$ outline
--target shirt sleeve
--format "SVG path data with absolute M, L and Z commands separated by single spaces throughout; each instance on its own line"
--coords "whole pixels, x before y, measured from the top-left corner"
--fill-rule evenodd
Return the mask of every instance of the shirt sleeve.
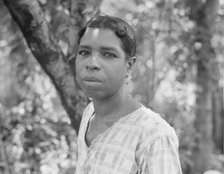
M 155 139 L 154 141 L 143 148 L 140 158 L 141 158 L 140 174 L 182 174 L 179 157 L 178 150 L 178 141 L 177 137 L 169 135 L 164 135 Z

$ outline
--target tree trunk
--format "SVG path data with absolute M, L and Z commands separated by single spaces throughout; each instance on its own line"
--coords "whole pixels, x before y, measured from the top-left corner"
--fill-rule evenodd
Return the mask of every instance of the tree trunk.
M 52 81 L 61 98 L 62 104 L 70 118 L 73 128 L 78 132 L 80 121 L 80 115 L 76 112 L 80 108 L 78 104 L 83 101 L 83 97 L 77 92 L 78 88 L 75 81 L 74 74 L 68 62 L 68 57 L 64 55 L 61 49 L 51 34 L 48 24 L 45 20 L 43 12 L 37 0 L 18 0 L 14 1 L 10 0 L 3 0 L 11 15 L 14 20 L 18 25 L 22 32 L 26 41 L 34 56 L 41 66 L 46 73 Z M 83 9 L 76 9 L 80 14 L 85 7 L 81 6 L 79 7 Z
M 224 88 L 220 87 L 215 91 L 213 93 L 213 136 L 214 134 L 213 138 L 215 145 L 215 147 L 220 153 L 224 154 L 224 148 L 223 150 L 224 144 L 223 140 L 224 126 L 224 104 L 223 100 L 224 98 L 223 93 L 223 89 Z
M 216 73 L 213 68 L 216 66 L 216 62 L 215 57 L 216 57 L 215 52 L 211 44 L 212 32 L 213 27 L 215 23 L 217 8 L 218 4 L 218 0 L 209 0 L 201 1 L 187 0 L 186 2 L 190 10 L 189 13 L 189 18 L 196 24 L 192 33 L 193 42 L 192 44 L 196 60 L 197 67 L 196 82 L 197 86 L 196 97 L 196 106 L 195 129 L 197 133 L 195 141 L 196 143 L 193 154 L 194 154 L 193 161 L 194 167 L 193 165 L 192 174 L 202 174 L 211 167 L 211 157 L 213 149 L 213 144 L 212 131 L 213 127 L 212 122 L 212 97 L 213 89 L 217 89 L 217 81 L 214 77 L 212 73 Z
M 3 141 L 2 140 L 2 136 L 0 133 L 0 165 L 1 163 L 0 167 L 0 171 L 1 173 L 1 168 L 3 168 L 3 172 L 4 170 L 3 174 L 12 174 L 12 171 L 9 165 L 9 164 L 5 148 L 5 145 Z

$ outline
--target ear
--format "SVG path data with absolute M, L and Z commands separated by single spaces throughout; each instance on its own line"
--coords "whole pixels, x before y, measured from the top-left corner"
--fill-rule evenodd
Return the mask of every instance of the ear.
M 134 56 L 132 57 L 130 57 L 127 61 L 128 66 L 127 69 L 128 72 L 131 72 L 136 61 L 136 57 Z

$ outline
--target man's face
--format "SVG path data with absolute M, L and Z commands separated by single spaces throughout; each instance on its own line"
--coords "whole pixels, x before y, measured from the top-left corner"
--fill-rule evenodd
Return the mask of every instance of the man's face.
M 121 41 L 114 33 L 114 32 L 108 29 L 88 28 L 80 41 L 80 46 L 79 44 L 76 60 L 76 77 L 79 84 L 88 97 L 96 99 L 105 99 L 114 95 L 120 91 L 124 84 L 125 78 L 127 72 L 128 64 L 125 57 L 125 53 L 122 48 Z

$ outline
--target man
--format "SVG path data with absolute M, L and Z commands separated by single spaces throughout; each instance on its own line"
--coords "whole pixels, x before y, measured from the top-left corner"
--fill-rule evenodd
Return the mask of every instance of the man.
M 126 22 L 119 18 L 108 16 L 99 16 L 90 20 L 79 33 L 78 45 L 78 50 L 76 58 L 76 72 L 77 80 L 82 89 L 87 96 L 93 101 L 88 105 L 83 114 L 78 137 L 78 158 L 76 170 L 76 174 L 181 174 L 181 170 L 178 152 L 178 140 L 174 129 L 164 120 L 160 116 L 144 106 L 131 96 L 127 89 L 126 82 L 131 72 L 136 59 L 136 42 L 133 30 Z

